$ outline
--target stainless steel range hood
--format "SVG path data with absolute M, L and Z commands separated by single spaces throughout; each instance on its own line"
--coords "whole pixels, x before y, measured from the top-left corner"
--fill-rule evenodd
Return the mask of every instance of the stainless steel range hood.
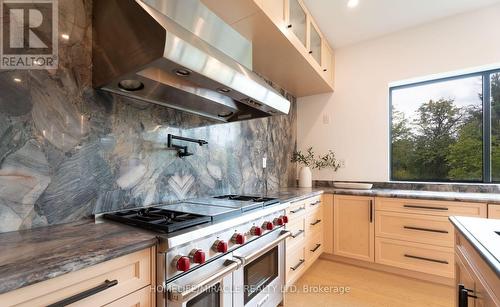
M 289 113 L 290 103 L 262 79 L 242 64 L 251 65 L 251 45 L 240 40 L 236 32 L 197 0 L 102 0 L 93 2 L 93 85 L 106 91 L 193 113 L 223 122 L 228 122 Z M 233 58 L 243 53 L 239 62 Z

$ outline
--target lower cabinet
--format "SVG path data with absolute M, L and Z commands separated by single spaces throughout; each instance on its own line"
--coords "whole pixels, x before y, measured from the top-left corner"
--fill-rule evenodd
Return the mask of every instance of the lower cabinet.
M 373 197 L 344 195 L 334 194 L 333 199 L 333 259 L 364 263 L 368 268 L 370 263 L 380 264 L 379 268 L 414 276 L 412 272 L 418 272 L 418 276 L 424 279 L 451 284 L 455 275 L 454 252 L 454 229 L 447 217 L 454 215 L 480 217 L 486 217 L 488 209 L 486 204 L 478 203 Z M 494 209 L 490 204 L 489 216 L 493 215 Z M 331 234 L 324 232 L 324 239 Z
M 333 214 L 334 218 L 333 226 L 334 230 L 333 235 L 333 254 L 339 256 L 347 257 L 364 261 L 373 262 L 375 253 L 374 244 L 375 240 L 374 231 L 374 197 L 366 197 L 335 195 L 334 200 Z
M 292 285 L 314 262 L 320 256 L 324 249 L 324 226 L 325 222 L 324 213 L 324 206 L 321 196 L 316 196 L 292 203 L 287 210 L 287 214 L 289 221 L 286 227 L 291 232 L 291 236 L 286 240 L 286 285 Z
M 0 295 L 1 306 L 47 306 L 53 304 L 77 306 L 154 306 L 155 300 L 154 285 L 154 262 L 155 256 L 153 247 L 98 264 L 78 271 L 73 272 Z
M 500 280 L 474 248 L 463 236 L 459 231 L 455 231 L 455 285 L 456 289 L 455 302 L 455 306 L 460 307 L 471 307 L 469 306 L 481 307 L 500 306 Z

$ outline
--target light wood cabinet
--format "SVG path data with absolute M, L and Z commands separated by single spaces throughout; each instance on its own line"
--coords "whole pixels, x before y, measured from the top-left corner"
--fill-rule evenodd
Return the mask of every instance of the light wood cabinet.
M 486 307 L 500 306 L 500 278 L 483 259 L 475 249 L 459 231 L 455 229 L 455 284 L 457 292 L 455 296 L 456 302 L 456 306 L 461 307 L 465 306 Z M 460 304 L 459 299 L 459 292 L 464 290 L 467 294 L 467 305 L 464 303 Z M 463 293 L 464 297 L 465 300 L 465 293 Z
M 334 195 L 334 249 L 333 251 L 335 255 L 357 259 L 372 262 L 374 261 L 374 241 L 375 237 L 374 232 L 374 197 L 368 197 L 349 196 L 339 195 Z
M 252 58 L 254 71 L 280 85 L 296 97 L 300 97 L 333 91 L 334 65 L 333 53 L 331 49 L 307 8 L 302 0 L 201 0 L 205 5 L 227 23 L 246 38 L 252 42 Z
M 500 205 L 493 204 L 489 204 L 488 207 L 488 218 L 496 219 L 500 219 Z
M 140 306 L 153 306 L 155 294 L 151 289 L 155 283 L 153 274 L 154 260 L 154 247 L 143 250 L 111 260 L 77 271 L 22 288 L 0 295 L 1 306 L 46 306 L 75 296 L 92 289 L 96 292 L 74 302 L 71 306 L 103 306 L 122 298 L 126 304 L 120 306 L 125 306 L 134 301 L 141 302 Z M 142 289 L 140 293 L 135 292 Z
M 324 244 L 324 253 L 333 254 L 333 236 L 334 232 L 333 219 L 333 194 L 323 194 L 321 200 L 322 198 L 324 217 L 323 215 L 324 221 L 324 236 L 323 240 Z
M 308 198 L 294 202 L 287 208 L 286 212 L 289 221 L 286 227 L 292 234 L 286 241 L 286 281 L 287 285 L 293 284 L 318 258 L 324 250 L 324 206 L 321 195 Z
M 152 299 L 151 292 L 152 290 L 150 286 L 147 286 L 126 296 L 119 299 L 109 304 L 105 305 L 107 307 L 148 307 L 153 306 L 151 299 Z

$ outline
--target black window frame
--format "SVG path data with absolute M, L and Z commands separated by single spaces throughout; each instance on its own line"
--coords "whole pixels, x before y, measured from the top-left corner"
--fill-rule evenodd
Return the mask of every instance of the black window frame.
M 491 158 L 491 96 L 490 79 L 492 74 L 500 73 L 500 68 L 496 68 L 487 70 L 444 77 L 415 82 L 399 85 L 389 86 L 389 169 L 390 181 L 403 182 L 432 182 L 441 183 L 445 182 L 454 183 L 500 183 L 500 181 L 492 181 Z M 483 82 L 482 87 L 483 96 L 482 103 L 483 123 L 482 127 L 483 141 L 483 147 L 482 180 L 457 180 L 435 179 L 395 179 L 392 160 L 393 152 L 392 142 L 393 108 L 393 91 L 402 89 L 448 81 L 462 79 L 472 77 L 478 77 L 482 77 Z

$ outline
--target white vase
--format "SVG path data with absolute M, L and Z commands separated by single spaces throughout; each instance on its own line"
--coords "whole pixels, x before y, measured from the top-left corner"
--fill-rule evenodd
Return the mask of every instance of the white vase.
M 310 168 L 308 167 L 303 167 L 300 169 L 299 176 L 299 187 L 304 188 L 311 188 L 312 186 L 312 173 Z

